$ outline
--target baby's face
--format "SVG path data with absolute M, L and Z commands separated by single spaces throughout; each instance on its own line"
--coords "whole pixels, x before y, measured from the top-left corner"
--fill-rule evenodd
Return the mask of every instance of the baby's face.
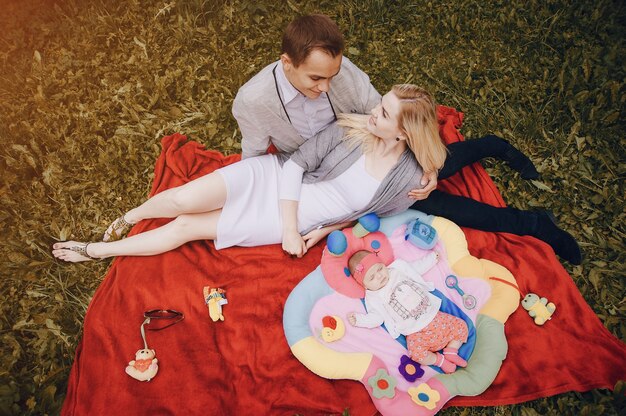
M 363 280 L 363 286 L 367 289 L 371 291 L 376 291 L 380 289 L 386 285 L 389 280 L 389 276 L 388 269 L 385 265 L 381 263 L 377 263 L 370 268 L 367 272 Z

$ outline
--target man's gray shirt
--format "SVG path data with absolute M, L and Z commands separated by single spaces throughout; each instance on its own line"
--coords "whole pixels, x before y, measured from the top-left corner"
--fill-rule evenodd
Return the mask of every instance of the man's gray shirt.
M 265 154 L 271 142 L 282 153 L 288 155 L 294 152 L 305 141 L 291 124 L 284 110 L 277 92 L 273 69 L 282 62 L 278 61 L 267 66 L 240 88 L 234 101 L 232 111 L 237 121 L 242 134 L 242 158 L 250 157 Z M 381 100 L 381 96 L 371 84 L 368 76 L 351 62 L 348 58 L 343 57 L 340 71 L 331 81 L 328 96 L 336 113 L 347 113 L 368 114 Z

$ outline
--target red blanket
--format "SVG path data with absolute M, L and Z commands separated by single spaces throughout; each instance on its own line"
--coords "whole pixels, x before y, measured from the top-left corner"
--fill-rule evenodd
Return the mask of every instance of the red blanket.
M 377 413 L 361 383 L 346 380 L 330 381 L 314 375 L 291 355 L 282 330 L 282 313 L 285 300 L 295 285 L 320 263 L 322 243 L 301 259 L 286 257 L 278 245 L 253 248 L 233 248 L 216 251 L 211 242 L 197 241 L 162 255 L 147 257 L 121 257 L 114 260 L 106 277 L 96 292 L 86 314 L 83 334 L 70 375 L 63 415 L 190 414 L 337 414 L 348 408 L 353 416 Z M 609 333 L 582 298 L 572 280 L 547 245 L 533 238 L 466 230 L 471 254 L 503 264 L 515 275 L 522 289 L 547 297 L 557 305 L 557 313 L 544 327 L 537 327 L 522 308 L 513 314 L 506 325 L 510 353 L 493 385 L 479 397 L 452 399 L 451 405 L 494 405 L 515 403 L 564 392 L 613 387 L 617 379 L 626 379 L 626 346 Z M 163 151 L 156 164 L 152 194 L 184 183 L 237 160 L 239 156 L 224 157 L 176 134 L 162 139 Z M 159 374 L 150 382 L 139 382 L 126 375 L 123 369 L 143 345 L 139 331 L 144 311 L 156 308 L 180 310 L 186 315 L 184 321 L 161 331 L 147 331 L 147 341 L 159 360 Z M 441 189 L 503 207 L 502 197 L 482 167 L 476 165 L 440 184 Z M 226 288 L 229 304 L 223 307 L 225 321 L 215 323 L 210 320 L 202 293 L 203 286 Z M 448 142 L 463 140 L 457 129 L 462 123 L 462 114 L 443 106 L 439 111 L 442 135 Z M 140 222 L 132 231 L 138 233 L 162 224 L 164 219 Z

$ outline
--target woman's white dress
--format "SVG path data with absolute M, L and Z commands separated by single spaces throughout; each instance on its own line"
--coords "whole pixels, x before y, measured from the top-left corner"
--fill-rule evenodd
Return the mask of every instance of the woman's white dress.
M 217 170 L 226 183 L 227 197 L 217 225 L 217 237 L 214 242 L 217 249 L 235 246 L 255 246 L 280 243 L 282 239 L 282 221 L 279 197 L 282 168 L 275 155 L 265 155 L 259 157 L 249 158 Z M 378 180 L 370 175 L 365 168 L 365 156 L 361 156 L 350 168 L 332 180 L 302 185 L 298 213 L 298 227 L 301 232 L 326 220 L 349 214 L 365 207 L 374 195 L 380 184 Z

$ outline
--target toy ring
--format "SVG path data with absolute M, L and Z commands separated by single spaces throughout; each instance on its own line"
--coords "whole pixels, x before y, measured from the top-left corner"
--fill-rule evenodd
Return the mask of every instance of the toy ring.
M 459 287 L 458 282 L 458 278 L 454 275 L 450 275 L 445 278 L 445 283 L 448 288 L 454 289 L 462 296 L 463 302 L 464 307 L 469 310 L 474 309 L 477 303 L 476 299 L 473 295 L 467 294 Z

